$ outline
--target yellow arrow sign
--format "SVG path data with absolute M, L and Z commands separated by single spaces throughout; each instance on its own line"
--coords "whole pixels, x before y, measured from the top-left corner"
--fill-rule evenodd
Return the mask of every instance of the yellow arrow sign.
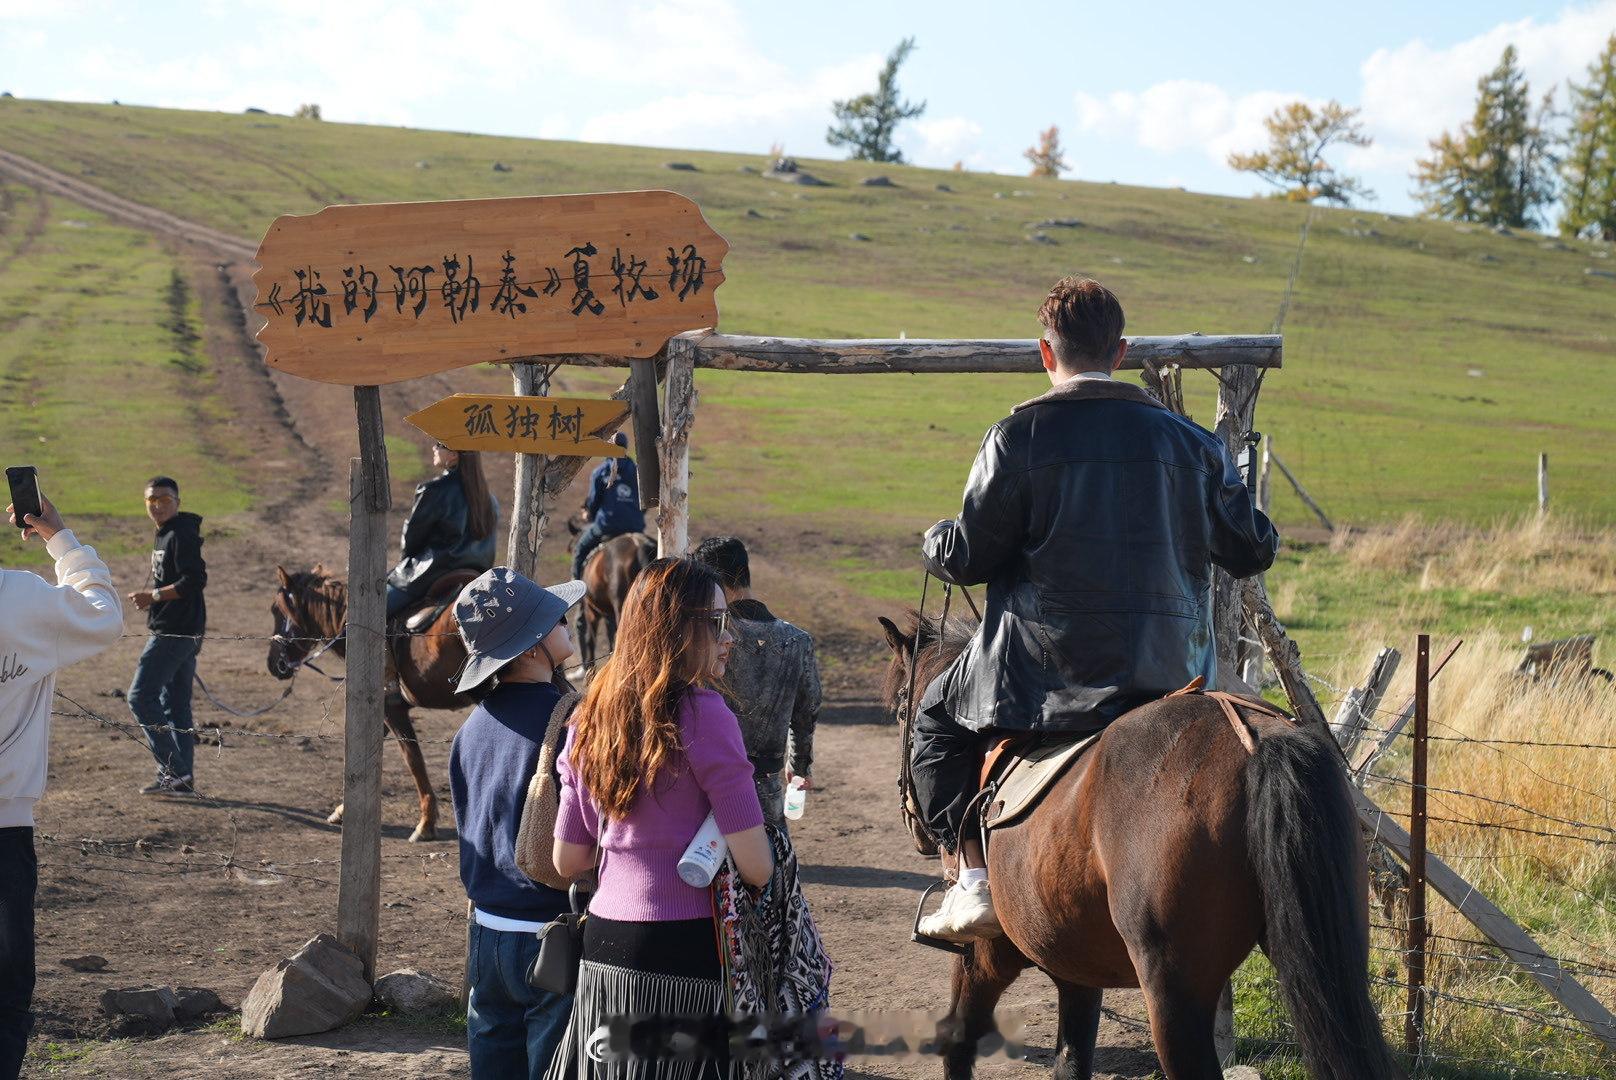
M 455 394 L 405 418 L 409 422 L 453 451 L 513 452 L 557 456 L 622 457 L 627 450 L 597 436 L 601 429 L 627 415 L 628 404 L 613 400 L 463 394 Z

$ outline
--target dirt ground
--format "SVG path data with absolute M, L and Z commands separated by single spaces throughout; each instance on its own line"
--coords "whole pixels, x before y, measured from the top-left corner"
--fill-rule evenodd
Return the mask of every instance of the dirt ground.
M 198 697 L 197 720 L 208 730 L 197 751 L 195 799 L 141 797 L 154 768 L 121 697 L 144 639 L 143 618 L 129 606 L 124 640 L 100 657 L 63 672 L 52 738 L 49 790 L 37 813 L 40 869 L 36 1043 L 24 1075 L 85 1078 L 349 1076 L 400 1078 L 468 1076 L 462 1035 L 453 1027 L 375 1018 L 323 1036 L 269 1043 L 243 1039 L 232 1019 L 154 1039 L 118 1038 L 97 1004 L 102 990 L 155 984 L 205 986 L 236 1007 L 257 976 L 318 932 L 334 930 L 340 830 L 324 822 L 342 789 L 342 688 L 305 673 L 288 699 L 260 719 L 237 721 Z M 793 573 L 790 554 L 825 538 L 782 537 L 755 523 L 741 534 L 757 545 L 756 586 L 778 612 L 814 632 L 826 657 L 827 693 L 817 741 L 816 790 L 795 833 L 810 901 L 835 964 L 833 1010 L 922 1010 L 946 1004 L 949 957 L 907 942 L 918 893 L 933 880 L 934 866 L 915 854 L 895 814 L 896 731 L 874 700 L 875 677 L 884 654 L 871 603 Z M 207 346 L 238 422 L 219 434 L 219 451 L 239 458 L 259 500 L 253 513 L 207 525 L 209 634 L 198 669 L 220 699 L 241 708 L 267 703 L 282 691 L 264 669 L 274 566 L 346 565 L 346 459 L 355 452 L 350 391 L 266 374 L 244 329 L 240 299 L 248 270 L 215 243 L 102 201 L 96 207 L 149 227 L 185 254 L 205 312 Z M 378 971 L 412 967 L 460 981 L 466 921 L 448 801 L 446 757 L 459 714 L 427 713 L 417 723 L 445 811 L 437 842 L 408 844 L 415 817 L 414 790 L 395 749 L 384 756 L 383 901 Z M 1034 971 L 1013 987 L 1002 1007 L 1024 1017 L 1028 1061 L 985 1063 L 989 1074 L 1015 1078 L 1045 1075 L 1054 1037 L 1053 988 Z M 384 390 L 389 430 L 408 430 L 397 418 L 452 391 L 505 388 L 509 380 L 497 371 L 465 371 Z M 1100 1035 L 1104 1076 L 1151 1076 L 1156 1061 L 1140 1031 L 1107 1018 Z M 936 1061 L 867 1058 L 850 1063 L 854 1076 L 938 1076 Z M 112 569 L 122 592 L 144 585 L 146 557 L 119 559 Z M 106 970 L 80 974 L 62 962 L 88 953 L 107 958 Z M 1124 1014 L 1142 1015 L 1138 994 L 1123 991 L 1106 1000 Z M 394 476 L 394 528 L 409 504 L 410 484 Z M 510 462 L 490 461 L 495 491 L 510 491 Z M 694 535 L 734 525 L 701 520 L 698 494 Z M 97 543 L 94 526 L 78 523 L 82 540 Z M 552 538 L 546 566 L 560 559 Z M 582 501 L 576 487 L 563 506 Z

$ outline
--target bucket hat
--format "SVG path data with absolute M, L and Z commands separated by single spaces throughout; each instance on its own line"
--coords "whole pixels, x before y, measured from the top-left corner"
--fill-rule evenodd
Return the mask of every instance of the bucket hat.
M 468 658 L 456 684 L 457 694 L 476 686 L 549 634 L 570 608 L 577 604 L 587 590 L 584 583 L 575 579 L 546 589 L 508 567 L 501 566 L 488 570 L 463 588 L 455 601 L 454 609 Z

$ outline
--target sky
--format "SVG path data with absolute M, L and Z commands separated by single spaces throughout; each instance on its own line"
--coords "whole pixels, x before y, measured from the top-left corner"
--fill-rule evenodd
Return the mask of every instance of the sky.
M 656 0 L 418 3 L 413 0 L 357 0 L 289 6 L 227 2 L 0 0 L 0 88 L 19 96 L 239 112 L 248 106 L 289 113 L 304 101 L 321 104 L 324 119 L 508 135 L 764 154 L 775 143 L 801 158 L 845 156 L 825 142 L 831 101 L 871 89 L 886 52 L 908 35 L 917 43 L 898 80 L 905 97 L 926 103 L 925 114 L 897 129 L 897 146 L 916 164 L 1025 175 L 1022 153 L 1051 124 L 1059 126 L 1072 178 L 1245 195 L 1264 190 L 1261 180 L 1227 168 L 1227 153 L 1263 145 L 1262 119 L 1286 101 L 1339 102 L 1359 109 L 1372 147 L 1342 149 L 1334 163 L 1376 191 L 1373 208 L 1402 214 L 1416 209 L 1409 174 L 1429 139 L 1469 117 L 1478 80 L 1513 42 L 1534 94 L 1580 80 L 1616 25 L 1616 0 L 1542 3 L 1487 0 L 1335 3 L 1160 2 L 1099 4 L 1069 0 L 884 3 L 879 0 Z

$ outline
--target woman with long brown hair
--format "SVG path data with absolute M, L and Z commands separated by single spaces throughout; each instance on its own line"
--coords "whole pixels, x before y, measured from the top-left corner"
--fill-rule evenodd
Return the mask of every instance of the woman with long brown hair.
M 771 878 L 773 856 L 736 718 L 710 684 L 722 676 L 732 642 L 724 593 L 711 571 L 687 558 L 657 560 L 638 576 L 626 599 L 615 649 L 575 711 L 567 747 L 558 765 L 563 790 L 555 830 L 554 862 L 560 873 L 574 878 L 598 866 L 598 888 L 590 905 L 573 1019 L 551 1071 L 552 1078 L 575 1073 L 579 1080 L 629 1076 L 629 1063 L 592 1060 L 585 1043 L 603 1022 L 623 1015 L 716 1016 L 723 1011 L 719 942 L 710 890 L 689 885 L 678 874 L 679 858 L 711 812 L 743 880 L 759 888 Z M 695 1061 L 636 1062 L 633 1076 L 669 1080 L 694 1075 Z
M 456 452 L 436 442 L 432 450 L 432 464 L 443 472 L 416 488 L 416 499 L 402 531 L 402 559 L 387 578 L 387 617 L 398 615 L 428 592 L 432 584 L 449 572 L 465 569 L 485 572 L 494 565 L 498 507 L 484 476 L 478 452 Z

